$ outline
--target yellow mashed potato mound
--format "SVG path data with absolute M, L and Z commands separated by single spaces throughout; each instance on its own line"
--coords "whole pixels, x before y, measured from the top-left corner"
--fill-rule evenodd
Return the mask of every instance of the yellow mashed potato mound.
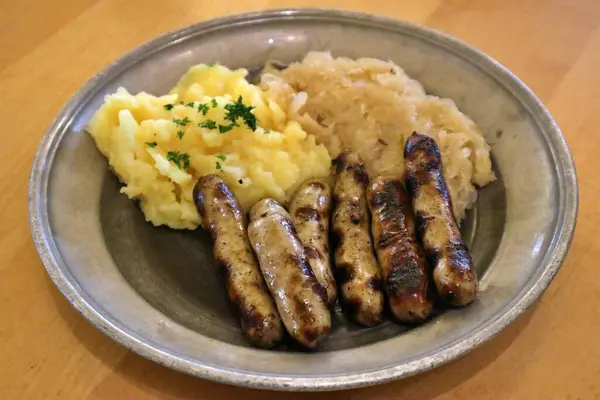
M 87 128 L 100 150 L 124 185 L 120 191 L 132 199 L 137 199 L 147 220 L 156 226 L 165 225 L 175 229 L 196 229 L 201 221 L 193 200 L 193 187 L 199 177 L 215 173 L 221 176 L 235 193 L 242 207 L 246 211 L 261 198 L 270 197 L 285 203 L 299 184 L 309 178 L 329 176 L 331 159 L 325 147 L 316 144 L 314 136 L 306 133 L 299 123 L 288 119 L 286 112 L 262 90 L 246 81 L 247 70 L 242 69 L 234 70 L 218 65 L 195 65 L 186 73 L 168 95 L 157 97 L 144 92 L 134 95 L 119 87 L 116 93 L 106 96 L 104 103 L 91 120 Z M 227 120 L 228 108 L 240 100 L 246 106 L 251 106 L 258 123 L 255 131 L 239 117 L 229 131 L 221 132 L 218 126 L 229 127 L 232 120 Z

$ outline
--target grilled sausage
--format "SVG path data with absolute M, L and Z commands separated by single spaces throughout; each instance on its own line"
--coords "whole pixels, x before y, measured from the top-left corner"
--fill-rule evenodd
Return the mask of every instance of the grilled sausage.
M 334 189 L 334 210 L 332 220 L 332 228 L 335 245 L 335 274 L 344 308 L 357 323 L 368 326 L 376 325 L 382 321 L 384 301 L 380 271 L 373 253 L 372 244 L 369 232 L 368 210 L 364 194 L 368 182 L 368 178 L 363 161 L 356 153 L 345 151 L 336 159 L 336 181 Z
M 393 314 L 399 321 L 409 323 L 418 323 L 426 319 L 432 312 L 432 299 L 429 282 L 429 270 L 423 251 L 417 242 L 415 234 L 415 226 L 410 199 L 405 191 L 402 181 L 396 178 L 379 176 L 375 178 L 370 182 L 366 195 L 372 218 L 371 228 L 373 236 L 374 244 L 391 310 Z
M 247 238 L 245 217 L 236 198 L 224 181 L 216 175 L 208 175 L 199 179 L 194 188 L 193 194 L 195 203 L 202 220 L 202 225 L 210 234 L 212 238 L 214 255 L 225 277 L 227 292 L 230 299 L 236 308 L 242 329 L 245 335 L 253 345 L 263 348 L 272 348 L 279 342 L 283 335 L 283 327 L 274 303 L 266 288 L 258 266 Z
M 325 289 L 327 293 L 327 299 L 330 304 L 334 303 L 337 297 L 337 291 L 331 268 L 328 240 L 330 215 L 331 211 L 331 186 L 322 179 L 313 179 L 302 184 L 295 193 L 290 203 L 289 209 L 293 224 L 296 230 L 298 238 L 303 245 L 313 272 L 318 281 Z
M 465 306 L 474 300 L 478 291 L 478 281 L 470 254 L 461 236 L 453 212 L 452 204 L 449 192 L 443 176 L 443 167 L 439 148 L 433 139 L 424 135 L 413 133 L 407 141 L 404 152 L 406 171 L 406 185 L 411 196 L 416 219 L 417 233 L 421 240 L 430 264 L 433 268 L 433 277 L 440 298 L 448 304 L 456 306 Z
M 327 303 L 326 291 L 319 283 L 312 272 L 303 247 L 296 235 L 290 216 L 277 201 L 270 199 L 264 199 L 256 204 L 251 210 L 248 232 L 249 238 L 259 261 L 260 267 L 269 289 L 274 299 L 284 324 L 292 338 L 302 345 L 308 348 L 314 348 L 329 334 L 331 327 L 331 316 Z

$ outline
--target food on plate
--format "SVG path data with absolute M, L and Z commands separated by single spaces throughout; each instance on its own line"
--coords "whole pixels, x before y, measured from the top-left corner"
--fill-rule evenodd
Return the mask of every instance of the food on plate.
M 387 295 L 390 309 L 393 314 L 399 321 L 409 323 L 416 323 L 424 321 L 431 314 L 433 307 L 433 299 L 430 284 L 430 271 L 426 261 L 424 253 L 417 241 L 411 201 L 406 192 L 403 183 L 399 178 L 393 177 L 378 176 L 370 181 L 366 194 L 367 200 L 372 218 L 371 227 L 375 249 L 381 270 L 385 291 Z
M 450 305 L 461 306 L 467 305 L 475 299 L 478 289 L 478 280 L 471 256 L 462 238 L 455 218 L 452 212 L 452 200 L 442 173 L 443 169 L 443 164 L 440 152 L 435 140 L 425 135 L 415 133 L 408 138 L 405 149 L 406 175 L 406 184 L 411 196 L 416 219 L 417 232 L 422 242 L 428 258 L 432 264 L 434 281 L 439 295 L 443 301 Z
M 248 229 L 248 236 L 255 252 L 264 278 L 276 304 L 284 325 L 292 338 L 302 345 L 308 348 L 313 348 L 329 335 L 331 327 L 331 317 L 327 302 L 327 295 L 325 290 L 315 277 L 308 261 L 304 248 L 296 235 L 294 227 L 286 210 L 276 201 L 272 199 L 265 199 L 258 202 L 250 211 L 250 223 Z
M 259 86 L 248 83 L 246 69 L 231 70 L 218 64 L 192 66 L 167 95 L 157 96 L 142 92 L 132 96 L 124 87 L 107 97 L 86 128 L 124 186 L 120 191 L 138 202 L 148 222 L 177 229 L 203 228 L 211 234 L 214 256 L 224 277 L 227 292 L 238 314 L 241 329 L 253 346 L 273 349 L 283 338 L 285 329 L 294 340 L 312 350 L 329 335 L 332 324 L 331 310 L 338 299 L 347 316 L 362 326 L 375 326 L 383 321 L 385 304 L 400 323 L 423 323 L 433 312 L 434 297 L 439 295 L 443 305 L 466 306 L 477 297 L 478 281 L 472 260 L 459 231 L 460 222 L 477 198 L 477 189 L 496 179 L 491 166 L 490 147 L 473 121 L 459 111 L 453 101 L 427 94 L 419 82 L 412 79 L 395 63 L 369 58 L 353 60 L 321 52 L 309 52 L 302 61 L 285 66 L 270 61 L 261 72 Z M 330 256 L 329 239 L 332 243 L 334 260 Z
M 216 175 L 207 175 L 200 178 L 193 189 L 193 197 L 199 213 L 202 219 L 202 224 L 210 234 L 213 242 L 213 253 L 224 278 L 228 295 L 236 310 L 243 333 L 252 344 L 261 348 L 272 348 L 282 339 L 283 329 L 281 321 L 275 305 L 264 283 L 259 267 L 249 243 L 246 230 L 247 226 L 244 214 L 236 198 L 223 179 Z
M 343 306 L 354 321 L 362 325 L 369 326 L 377 325 L 382 322 L 384 305 L 381 276 L 373 250 L 369 229 L 369 216 L 365 196 L 365 192 L 369 179 L 363 162 L 358 154 L 350 151 L 343 151 L 336 160 L 336 180 L 334 188 L 334 209 L 332 219 L 332 232 L 334 237 L 335 251 L 335 274 Z
M 414 131 L 431 136 L 439 145 L 445 169 L 444 174 L 454 205 L 454 213 L 458 221 L 463 219 L 466 209 L 475 203 L 477 194 L 476 187 L 482 187 L 495 179 L 491 166 L 490 149 L 479 129 L 471 119 L 460 112 L 453 101 L 427 94 L 419 82 L 411 78 L 396 64 L 372 58 L 349 59 L 344 57 L 334 58 L 331 54 L 323 52 L 309 52 L 301 62 L 293 63 L 282 70 L 268 66 L 261 79 L 261 86 L 288 116 L 292 120 L 299 122 L 306 131 L 316 137 L 317 142 L 325 145 L 331 157 L 335 158 L 342 150 L 349 148 L 359 153 L 364 161 L 370 176 L 385 175 L 402 176 L 404 172 L 403 148 L 407 139 Z
M 298 237 L 305 249 L 312 270 L 319 283 L 326 289 L 328 302 L 332 304 L 337 298 L 337 289 L 332 272 L 328 240 L 329 240 L 329 222 L 331 214 L 332 190 L 328 182 L 322 179 L 311 179 L 302 184 L 297 190 L 290 201 L 289 212 Z
M 308 135 L 297 122 L 289 120 L 285 112 L 263 91 L 245 80 L 247 71 L 243 69 L 232 70 L 220 65 L 196 65 L 186 73 L 168 95 L 156 96 L 144 92 L 134 95 L 121 88 L 106 97 L 104 103 L 92 118 L 87 128 L 98 147 L 124 185 L 120 190 L 130 198 L 137 200 L 147 220 L 155 225 L 165 225 L 177 229 L 195 229 L 201 220 L 192 200 L 192 189 L 197 179 L 208 174 L 219 174 L 235 194 L 243 210 L 248 211 L 258 200 L 267 197 L 286 202 L 300 183 L 310 178 L 327 177 L 330 171 L 331 159 L 324 145 L 317 144 L 313 135 Z

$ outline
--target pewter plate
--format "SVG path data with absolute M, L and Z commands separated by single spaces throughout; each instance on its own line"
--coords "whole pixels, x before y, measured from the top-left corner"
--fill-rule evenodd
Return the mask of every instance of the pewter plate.
M 29 194 L 31 230 L 42 261 L 58 288 L 91 323 L 121 344 L 150 359 L 177 370 L 203 378 L 236 385 L 283 390 L 331 390 L 383 383 L 430 369 L 462 355 L 500 332 L 539 297 L 557 272 L 569 246 L 575 225 L 578 193 L 573 161 L 561 132 L 543 105 L 521 81 L 491 58 L 453 38 L 419 26 L 386 18 L 332 10 L 288 9 L 233 16 L 201 23 L 161 36 L 128 53 L 90 80 L 66 105 L 49 128 L 40 145 L 31 174 Z M 481 190 L 479 200 L 462 227 L 480 276 L 482 292 L 479 300 L 467 308 L 441 312 L 426 324 L 411 329 L 389 322 L 371 329 L 352 327 L 337 313 L 331 337 L 315 352 L 309 353 L 290 347 L 267 351 L 249 348 L 231 314 L 205 232 L 180 232 L 151 226 L 132 202 L 119 193 L 119 184 L 83 128 L 108 94 L 123 86 L 131 92 L 166 93 L 192 64 L 217 61 L 226 66 L 254 68 L 273 58 L 286 62 L 300 60 L 308 50 L 330 50 L 338 56 L 392 59 L 423 84 L 428 92 L 453 99 L 460 109 L 475 120 L 492 146 L 493 165 L 500 179 Z

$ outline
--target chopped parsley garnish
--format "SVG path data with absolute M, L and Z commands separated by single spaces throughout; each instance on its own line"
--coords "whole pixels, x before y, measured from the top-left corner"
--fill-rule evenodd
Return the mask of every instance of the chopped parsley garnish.
M 202 128 L 211 129 L 217 129 L 217 126 L 216 121 L 208 119 L 204 121 L 203 121 L 198 124 L 198 127 Z
M 264 131 L 265 136 L 266 134 L 270 134 L 271 132 L 271 131 L 267 129 L 267 130 Z
M 198 112 L 201 112 L 204 116 L 208 113 L 209 109 L 209 108 L 208 104 L 206 104 L 200 103 L 198 106 Z
M 172 104 L 167 104 L 163 106 L 164 108 L 164 109 L 169 111 L 173 109 L 174 105 Z
M 189 167 L 190 165 L 190 157 L 188 153 L 182 153 L 178 151 L 169 151 L 167 154 L 167 160 L 172 162 L 177 165 L 180 169 L 185 169 Z
M 216 168 L 217 170 L 221 170 L 222 168 L 220 162 L 216 161 Z
M 185 106 L 190 108 L 194 108 L 194 102 L 190 102 L 186 104 L 185 105 Z
M 178 130 L 180 131 L 177 131 L 178 138 L 181 140 L 184 135 L 185 132 L 182 130 Z
M 174 118 L 172 122 L 179 126 L 186 126 L 190 121 L 188 117 L 187 116 L 182 119 L 178 119 Z
M 216 156 L 218 158 L 223 161 L 227 160 L 226 159 L 226 156 L 224 154 L 220 154 Z
M 157 146 L 157 142 L 155 141 L 151 142 L 145 142 L 145 143 L 148 147 L 153 148 Z
M 182 101 L 180 101 L 179 104 L 182 105 L 185 103 Z
M 236 123 L 232 123 L 229 125 L 219 125 L 219 132 L 221 133 L 225 133 L 233 129 L 234 126 L 240 126 Z
M 224 108 L 227 112 L 225 116 L 226 120 L 230 121 L 230 126 L 239 126 L 236 122 L 238 118 L 241 118 L 246 125 L 253 131 L 255 131 L 257 127 L 257 120 L 255 115 L 251 112 L 255 107 L 251 106 L 247 106 L 243 103 L 243 99 L 241 95 L 240 95 L 235 103 L 226 104 Z
M 211 67 L 215 67 L 213 66 L 218 65 L 218 62 L 211 62 L 213 63 L 208 63 L 207 66 Z
M 211 101 L 211 104 L 213 108 L 215 108 L 219 105 L 218 104 L 216 100 L 216 99 L 213 98 Z

